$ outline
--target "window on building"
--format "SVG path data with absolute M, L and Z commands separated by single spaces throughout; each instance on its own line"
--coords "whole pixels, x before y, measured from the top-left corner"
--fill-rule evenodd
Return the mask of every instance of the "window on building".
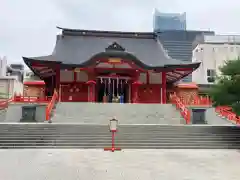
M 215 82 L 216 72 L 214 69 L 207 69 L 207 81 L 211 83 Z
M 207 76 L 211 76 L 211 77 L 216 75 L 216 71 L 213 69 L 207 69 Z
M 214 83 L 215 81 L 215 77 L 208 77 L 207 80 L 209 83 Z

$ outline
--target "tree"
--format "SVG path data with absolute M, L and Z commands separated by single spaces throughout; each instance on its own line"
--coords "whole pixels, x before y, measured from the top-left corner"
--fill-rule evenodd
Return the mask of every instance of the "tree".
M 215 107 L 216 106 L 223 105 L 232 107 L 233 111 L 238 115 L 240 115 L 240 58 L 238 58 L 235 60 L 226 61 L 224 65 L 220 68 L 221 74 L 218 78 L 217 76 L 217 81 L 216 86 L 213 87 L 210 92 L 210 95 L 213 101 Z

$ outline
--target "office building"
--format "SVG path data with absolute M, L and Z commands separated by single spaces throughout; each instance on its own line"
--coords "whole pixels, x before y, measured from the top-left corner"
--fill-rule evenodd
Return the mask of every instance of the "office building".
M 162 13 L 157 10 L 156 9 L 154 13 L 153 24 L 153 29 L 156 33 L 157 32 L 161 31 L 159 32 L 170 30 L 186 30 L 186 13 Z

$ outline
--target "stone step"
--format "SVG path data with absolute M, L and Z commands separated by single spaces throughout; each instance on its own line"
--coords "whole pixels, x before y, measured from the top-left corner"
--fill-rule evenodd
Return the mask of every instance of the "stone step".
M 177 125 L 173 126 L 159 125 L 119 125 L 119 131 L 116 135 L 116 145 L 124 149 L 138 148 L 139 149 L 150 148 L 154 149 L 175 148 L 191 149 L 198 148 L 209 148 L 216 149 L 229 148 L 236 149 L 240 147 L 240 131 L 238 127 L 230 126 L 191 126 Z M 50 124 L 24 124 L 6 125 L 0 124 L 0 148 L 64 148 L 68 147 L 77 148 L 103 148 L 111 145 L 111 134 L 109 131 L 107 126 L 99 125 L 90 125 L 84 124 L 80 125 Z
M 134 143 L 143 144 L 154 144 L 173 143 L 187 143 L 191 144 L 196 143 L 227 143 L 231 144 L 232 143 L 240 144 L 240 138 L 234 139 L 235 138 L 221 139 L 201 139 L 201 137 L 197 138 L 199 139 L 176 139 L 172 138 L 166 139 L 144 139 L 146 140 L 140 139 L 123 139 L 117 138 L 116 140 L 116 144 L 128 143 L 136 144 Z M 72 139 L 64 140 L 60 139 L 52 140 L 54 139 L 26 140 L 0 140 L 0 145 L 7 144 L 23 144 L 27 143 L 38 144 L 42 144 L 55 143 L 53 144 L 61 143 L 65 144 L 78 143 L 88 143 L 93 144 L 106 143 L 110 143 L 111 145 L 111 139 L 110 137 L 107 139 L 96 138 L 94 139 Z
M 61 125 L 53 124 L 47 124 L 43 125 L 39 124 L 23 125 L 25 124 L 13 125 L 1 124 L 0 127 L 0 133 L 7 132 L 23 132 L 27 133 L 39 131 L 42 133 L 52 132 L 58 132 L 63 130 L 68 133 L 75 132 L 101 132 L 106 133 L 104 132 L 109 132 L 109 129 L 107 125 L 97 125 L 75 124 L 71 125 L 59 124 Z M 145 133 L 146 132 L 149 132 L 148 131 L 152 133 L 157 132 L 179 131 L 186 132 L 218 132 L 223 133 L 223 131 L 238 132 L 240 131 L 240 128 L 232 125 L 228 126 L 211 126 L 207 125 L 199 126 L 190 125 L 192 126 L 184 125 L 177 126 L 157 125 L 119 125 L 118 127 L 118 131 L 121 132 L 130 132 L 128 133 L 135 132 L 133 133 L 142 132 L 143 129 Z
M 120 141 L 116 142 L 116 146 L 122 147 L 125 146 L 130 146 L 128 147 L 134 146 L 138 146 L 139 148 L 142 146 L 147 146 L 151 147 L 164 145 L 175 146 L 195 146 L 199 145 L 200 147 L 201 145 L 203 146 L 228 145 L 233 146 L 231 145 L 239 146 L 240 148 L 240 141 L 224 141 L 198 141 L 194 142 L 182 141 L 178 142 L 174 141 L 156 142 L 143 142 L 137 141 L 139 142 L 127 141 Z M 90 145 L 94 146 L 109 147 L 107 146 L 111 145 L 111 141 L 107 141 L 85 142 L 73 142 L 55 141 L 49 141 L 45 142 L 9 142 L 1 143 L 0 147 L 1 146 L 9 146 L 7 145 L 14 146 L 62 146 L 88 146 Z
M 239 133 L 239 131 L 228 131 L 230 130 L 222 131 L 214 131 L 210 132 L 204 131 L 195 132 L 187 131 L 186 132 L 182 131 L 173 131 L 175 130 L 169 131 L 154 131 L 156 132 L 146 131 L 142 130 L 142 132 L 127 131 L 123 132 L 120 131 L 116 134 L 121 135 L 125 135 L 138 136 L 143 134 L 152 136 L 157 135 L 191 135 L 198 135 L 203 134 L 208 136 L 211 135 L 238 135 Z M 0 133 L 0 136 L 9 135 L 21 135 L 25 136 L 34 135 L 47 135 L 51 136 L 62 135 L 84 135 L 88 136 L 95 135 L 106 135 L 111 133 L 109 132 L 96 132 L 92 131 L 86 132 L 68 132 L 62 131 L 56 132 L 52 131 L 46 132 L 40 131 L 24 132 L 17 132 L 7 131 L 9 132 L 4 132 Z
M 232 140 L 233 138 L 237 139 L 240 138 L 240 136 L 205 136 L 205 137 L 198 135 L 200 136 L 152 136 L 154 137 L 148 136 L 144 136 L 144 135 L 139 137 L 125 136 L 116 136 L 116 140 L 130 140 L 143 141 L 150 140 L 159 141 L 172 140 L 172 139 L 181 141 L 182 140 L 201 140 L 205 141 L 214 140 Z M 37 136 L 33 136 L 21 137 L 15 136 L 9 137 L 2 137 L 1 136 L 0 141 L 4 142 L 7 141 L 11 142 L 12 141 L 28 141 L 47 140 L 64 140 L 68 141 L 89 140 L 89 141 L 98 139 L 103 140 L 110 140 L 111 138 L 112 137 L 108 135 L 108 136 L 63 136 L 59 137 L 55 136 L 41 136 L 43 137 Z
M 238 135 L 239 133 L 237 130 L 236 132 L 234 131 L 231 132 L 227 131 L 222 132 L 217 131 L 213 132 L 203 132 L 205 131 L 199 132 L 195 132 L 185 131 L 187 132 L 182 131 L 178 132 L 177 130 L 175 131 L 157 131 L 153 132 L 149 131 L 137 132 L 132 131 L 128 132 L 129 131 L 122 132 L 120 131 L 116 134 L 121 135 L 125 135 L 138 136 L 142 134 L 149 135 L 171 135 L 200 135 L 204 133 L 208 136 L 211 135 Z M 38 131 L 26 132 L 22 131 L 24 132 L 2 132 L 1 131 L 0 136 L 13 135 L 17 136 L 17 135 L 21 136 L 38 135 L 43 135 L 41 136 L 47 135 L 51 136 L 62 135 L 90 135 L 88 136 L 95 135 L 106 135 L 111 133 L 105 132 L 96 132 L 92 131 L 88 132 L 53 132 L 55 131 L 51 132 L 52 131 L 46 132 Z
M 148 135 L 144 133 L 142 133 L 137 136 L 133 134 L 117 134 L 117 138 L 132 139 L 150 139 L 155 138 L 155 139 L 159 138 L 160 139 L 167 138 L 171 138 L 178 139 L 185 138 L 189 137 L 196 138 L 200 137 L 204 139 L 205 138 L 216 138 L 218 137 L 223 139 L 224 138 L 239 138 L 239 134 L 216 134 L 210 135 L 212 134 L 205 135 L 198 133 L 200 134 L 185 133 L 187 134 L 165 134 L 161 133 L 152 135 Z M 74 137 L 82 137 L 82 139 L 87 139 L 88 137 L 97 138 L 103 138 L 112 136 L 109 134 L 100 135 L 98 134 L 86 134 L 88 135 L 82 134 L 53 134 L 55 135 L 45 134 L 44 135 L 37 133 L 39 134 L 31 134 L 23 136 L 21 137 L 25 137 L 27 139 L 28 137 L 33 138 L 44 139 L 48 138 L 49 139 L 59 139 L 63 138 L 68 139 L 78 139 Z M 2 134 L 0 139 L 8 139 L 6 138 L 13 139 L 18 139 L 19 136 L 21 136 L 21 134 L 4 134 L 3 136 Z
M 239 149 L 240 147 L 238 146 L 229 146 L 228 144 L 226 145 L 208 146 L 187 146 L 177 145 L 171 146 L 167 145 L 163 146 L 164 145 L 151 147 L 147 146 L 142 146 L 139 148 L 139 146 L 130 146 L 132 147 L 127 146 L 121 147 L 121 150 L 127 149 L 229 149 Z M 0 147 L 0 149 L 103 149 L 103 147 L 95 146 L 87 145 L 89 146 L 83 145 L 85 146 L 63 146 L 59 147 L 47 146 L 24 146 L 26 145 L 20 146 L 12 146 L 8 145 L 10 146 L 4 146 Z M 107 147 L 111 147 L 109 146 L 105 146 L 104 148 Z
M 135 144 L 129 143 L 131 144 L 116 144 L 116 147 L 119 147 L 124 150 L 125 149 L 239 149 L 240 145 L 231 144 L 227 143 L 216 144 L 212 143 L 207 144 L 205 143 L 194 143 L 196 144 L 190 143 L 191 144 L 184 143 L 186 144 L 181 143 L 171 144 L 173 143 L 163 144 Z M 21 148 L 27 149 L 25 148 L 38 148 L 42 149 L 47 147 L 48 148 L 55 148 L 59 149 L 64 148 L 73 148 L 84 149 L 88 148 L 97 149 L 97 148 L 102 149 L 106 147 L 110 147 L 112 145 L 107 143 L 103 144 L 92 144 L 86 143 L 78 144 L 80 143 L 70 144 L 53 144 L 55 143 L 49 144 L 32 144 L 28 143 L 30 144 L 20 144 L 18 145 L 14 144 L 10 144 L 0 145 L 0 149 L 4 149 L 6 148 L 10 149 Z

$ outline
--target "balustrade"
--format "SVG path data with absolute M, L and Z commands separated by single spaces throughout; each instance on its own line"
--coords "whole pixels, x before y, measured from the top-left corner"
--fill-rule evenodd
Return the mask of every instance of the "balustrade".
M 224 106 L 220 106 L 215 108 L 216 113 L 220 115 L 220 116 L 225 118 L 230 121 L 231 121 L 236 124 L 240 124 L 240 116 L 236 115 L 233 111 L 232 113 L 232 108 L 230 107 Z
M 170 98 L 171 103 L 175 105 L 178 110 L 180 110 L 180 112 L 181 116 L 185 119 L 186 123 L 186 124 L 190 124 L 191 118 L 191 114 L 190 110 L 186 107 L 179 97 L 176 96 L 176 94 L 172 94 L 171 93 Z

